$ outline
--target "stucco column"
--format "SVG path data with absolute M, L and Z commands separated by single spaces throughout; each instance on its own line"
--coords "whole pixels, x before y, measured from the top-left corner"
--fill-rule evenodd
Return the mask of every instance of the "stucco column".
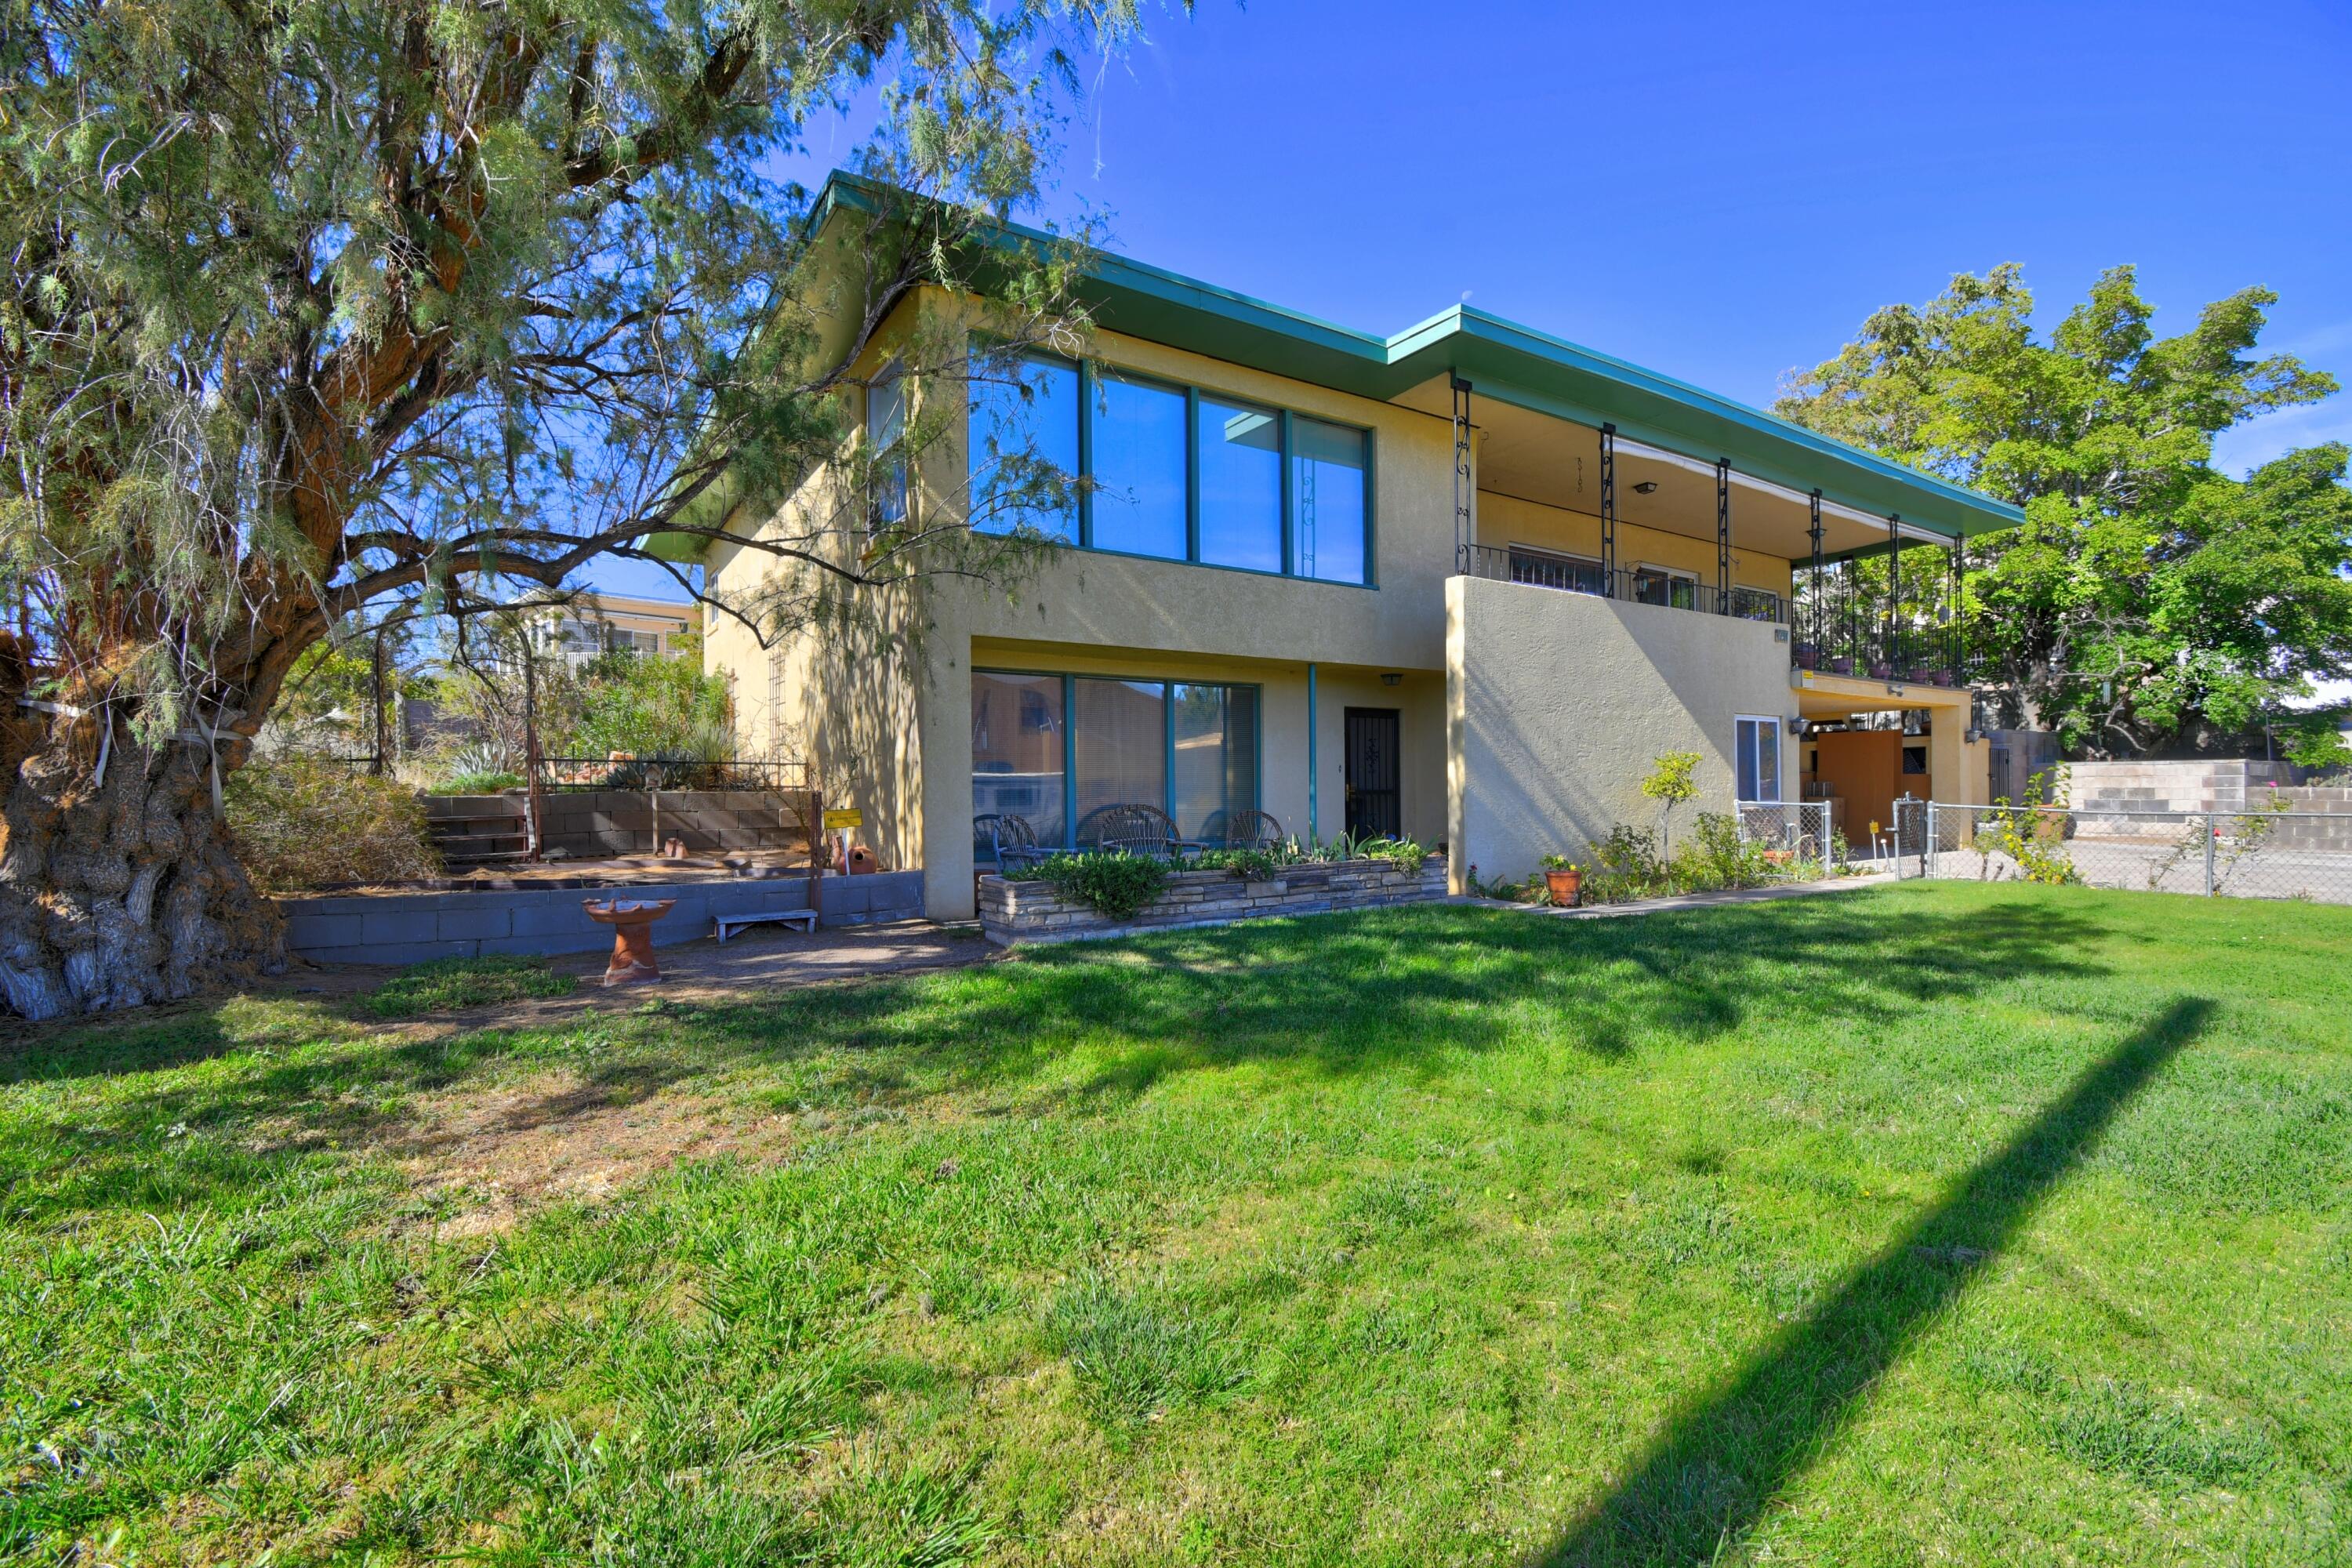
M 1986 804 L 1989 791 L 1989 748 L 1985 742 L 1967 743 L 1964 739 L 1970 715 L 1970 705 L 1964 694 L 1959 701 L 1933 707 L 1928 742 L 1928 765 L 1934 799 L 1953 804 Z
M 933 920 L 969 920 L 975 915 L 972 837 L 971 705 L 969 637 L 940 637 L 939 642 L 955 647 L 951 655 L 944 646 L 929 654 L 918 680 L 913 754 L 908 761 L 909 793 L 920 805 L 914 816 L 919 834 L 911 848 L 923 870 L 925 913 Z

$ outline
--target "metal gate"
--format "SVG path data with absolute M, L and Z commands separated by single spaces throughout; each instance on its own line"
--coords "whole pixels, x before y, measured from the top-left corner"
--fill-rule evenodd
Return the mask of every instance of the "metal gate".
M 1400 717 L 1398 710 L 1348 707 L 1345 710 L 1346 830 L 1351 838 L 1397 837 L 1401 834 L 1400 768 Z

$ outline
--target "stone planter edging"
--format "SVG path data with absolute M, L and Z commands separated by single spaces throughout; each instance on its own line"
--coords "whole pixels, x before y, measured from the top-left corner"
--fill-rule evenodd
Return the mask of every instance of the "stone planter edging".
M 980 880 L 979 911 L 984 935 L 996 945 L 1108 938 L 1149 931 L 1220 925 L 1248 919 L 1289 916 L 1442 900 L 1448 896 L 1446 862 L 1433 855 L 1415 871 L 1402 870 L 1391 861 L 1374 858 L 1336 862 L 1310 862 L 1283 867 L 1267 881 L 1245 881 L 1223 868 L 1172 872 L 1162 893 L 1129 921 L 1113 921 L 1083 902 L 1064 897 L 1044 880 L 1010 881 L 990 874 Z

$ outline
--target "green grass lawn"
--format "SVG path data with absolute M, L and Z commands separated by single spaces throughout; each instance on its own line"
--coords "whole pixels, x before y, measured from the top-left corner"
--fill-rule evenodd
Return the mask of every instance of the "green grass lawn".
M 357 1005 L 241 1000 L 0 1049 L 0 1553 L 37 1562 L 1189 1563 L 2352 1563 L 2352 909 L 1941 883 L 1633 920 L 1579 922 L 1444 906 L 1187 933 L 734 1005 L 661 1003 L 508 1030 L 386 1026 Z M 467 1185 L 433 1176 L 436 1131 L 492 1102 L 520 1133 L 638 1148 L 674 1122 L 717 1130 L 693 1159 L 489 1223 Z

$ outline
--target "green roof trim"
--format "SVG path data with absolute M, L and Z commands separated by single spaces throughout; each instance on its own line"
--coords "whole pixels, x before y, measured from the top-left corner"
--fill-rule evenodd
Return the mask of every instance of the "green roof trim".
M 1094 263 L 1087 293 L 1097 323 L 1112 331 L 1292 379 L 1385 402 L 1438 375 L 1457 374 L 1472 383 L 1475 399 L 1496 400 L 1592 426 L 1612 423 L 1625 437 L 1707 462 L 1725 458 L 1740 473 L 1802 493 L 1819 488 L 1829 501 L 1958 537 L 2017 526 L 2025 520 L 2018 507 L 1828 437 L 1757 408 L 1490 313 L 1460 305 L 1383 339 L 1132 259 L 1104 252 Z M 837 205 L 873 214 L 906 194 L 837 170 L 820 192 L 810 223 L 821 227 Z M 1055 244 L 1056 236 L 1004 221 L 991 238 L 1001 245 Z

